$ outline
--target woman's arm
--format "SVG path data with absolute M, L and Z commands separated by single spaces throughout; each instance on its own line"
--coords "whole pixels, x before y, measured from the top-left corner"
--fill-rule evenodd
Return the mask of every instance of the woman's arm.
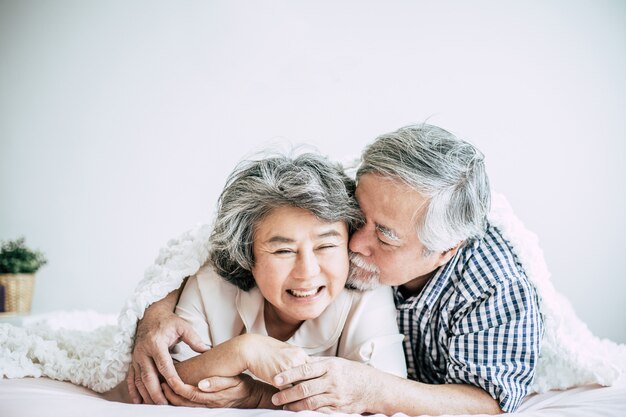
M 248 375 L 242 374 L 236 377 L 211 377 L 211 387 L 203 387 L 202 380 L 198 387 L 188 386 L 191 387 L 191 393 L 188 397 L 194 400 L 192 401 L 175 393 L 166 383 L 162 384 L 165 395 L 168 401 L 172 404 L 177 406 L 219 408 L 265 408 L 270 409 L 279 407 L 273 405 L 270 400 L 272 395 L 278 390 L 270 385 L 254 379 Z M 203 391 L 199 388 L 206 389 Z
M 204 395 L 205 399 L 201 405 L 236 408 L 278 408 L 271 403 L 271 396 L 279 390 L 270 385 L 241 374 L 248 369 L 246 343 L 250 343 L 250 335 L 241 335 L 218 345 L 204 353 L 186 360 L 175 365 L 178 373 L 185 383 L 196 387 L 200 381 L 210 376 L 229 377 L 239 377 L 240 383 L 237 390 L 227 390 L 217 393 L 212 397 L 195 388 L 199 397 Z M 174 404 L 187 406 L 194 405 L 193 401 L 185 400 L 172 395 L 166 391 L 169 401 Z M 195 405 L 200 405 L 196 401 Z
M 184 382 L 196 386 L 200 380 L 213 376 L 232 377 L 248 371 L 257 378 L 270 384 L 276 374 L 308 362 L 310 357 L 300 348 L 272 338 L 268 336 L 253 334 L 244 334 L 226 341 L 199 355 L 176 364 L 177 371 Z
M 248 371 L 258 378 L 265 381 L 271 381 L 276 374 L 283 371 L 307 362 L 309 358 L 303 350 L 299 348 L 266 336 L 251 334 L 243 334 L 216 346 L 202 354 L 176 364 L 176 369 L 182 380 L 187 384 L 196 386 L 203 379 L 214 376 L 225 377 L 239 377 L 243 372 Z M 241 385 L 236 394 L 229 396 L 223 393 L 225 400 L 218 400 L 220 394 L 207 399 L 220 406 L 227 404 L 232 407 L 241 408 L 277 408 L 271 403 L 271 398 L 278 390 L 269 384 L 241 375 Z M 173 396 L 167 396 L 171 403 L 181 402 Z M 208 401 L 204 401 L 204 405 L 210 405 Z M 179 405 L 190 405 L 182 402 Z
M 210 376 L 216 376 L 231 377 L 236 376 L 247 370 L 247 364 L 242 345 L 245 344 L 246 335 L 242 335 L 229 340 L 210 349 L 202 354 L 175 364 L 176 369 L 179 375 L 184 382 L 191 385 L 197 385 L 200 380 Z

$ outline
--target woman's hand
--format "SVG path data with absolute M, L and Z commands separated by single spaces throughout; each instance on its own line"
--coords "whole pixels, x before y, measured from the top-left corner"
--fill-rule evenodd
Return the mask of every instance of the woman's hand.
M 268 336 L 264 336 L 255 334 L 246 334 L 239 337 L 240 347 L 240 351 L 244 358 L 245 363 L 250 373 L 268 384 L 273 384 L 274 376 L 282 372 L 304 364 L 309 362 L 310 358 L 303 349 L 275 339 Z
M 162 384 L 163 390 L 167 399 L 172 405 L 192 407 L 225 408 L 275 408 L 271 402 L 271 396 L 279 390 L 260 381 L 255 380 L 248 375 L 242 374 L 234 377 L 213 377 L 200 381 L 199 387 L 187 386 L 189 392 L 186 392 L 184 397 L 177 394 L 165 383 Z

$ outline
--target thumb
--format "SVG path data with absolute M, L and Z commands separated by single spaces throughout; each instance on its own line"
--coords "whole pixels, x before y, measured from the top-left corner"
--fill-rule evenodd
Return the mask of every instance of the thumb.
M 180 333 L 180 339 L 187 344 L 190 348 L 199 353 L 202 353 L 209 350 L 210 346 L 204 343 L 195 331 L 190 327 L 184 327 Z
M 234 387 L 241 383 L 240 377 L 228 377 L 214 376 L 202 380 L 198 382 L 198 387 L 202 392 L 212 393 L 220 391 Z

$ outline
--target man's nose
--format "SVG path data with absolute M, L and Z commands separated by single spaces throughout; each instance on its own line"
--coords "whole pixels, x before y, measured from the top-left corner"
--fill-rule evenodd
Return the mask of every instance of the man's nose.
M 368 242 L 367 234 L 365 228 L 362 228 L 355 231 L 350 238 L 349 243 L 349 249 L 353 252 L 360 254 L 367 257 L 371 255 L 370 246 Z
M 299 254 L 294 272 L 295 278 L 306 279 L 312 278 L 320 274 L 321 270 L 316 255 L 311 251 L 306 251 Z

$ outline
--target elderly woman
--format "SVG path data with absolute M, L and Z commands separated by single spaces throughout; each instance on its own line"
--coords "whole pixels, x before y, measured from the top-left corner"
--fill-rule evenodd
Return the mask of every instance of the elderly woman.
M 317 155 L 305 154 L 294 158 L 279 156 L 241 164 L 230 176 L 219 200 L 217 217 L 210 240 L 209 262 L 187 281 L 176 307 L 176 313 L 191 324 L 202 340 L 210 349 L 199 355 L 182 342 L 173 351 L 177 371 L 184 382 L 193 386 L 206 377 L 231 377 L 239 379 L 237 394 L 232 394 L 218 406 L 273 408 L 271 397 L 278 390 L 272 385 L 274 376 L 281 371 L 311 360 L 310 356 L 336 356 L 364 363 L 400 376 L 406 376 L 402 339 L 396 324 L 396 313 L 390 289 L 386 287 L 366 292 L 345 289 L 349 270 L 348 239 L 361 217 L 354 195 L 354 182 L 345 175 L 340 167 Z M 163 384 L 165 394 L 172 404 L 181 401 L 167 385 Z

